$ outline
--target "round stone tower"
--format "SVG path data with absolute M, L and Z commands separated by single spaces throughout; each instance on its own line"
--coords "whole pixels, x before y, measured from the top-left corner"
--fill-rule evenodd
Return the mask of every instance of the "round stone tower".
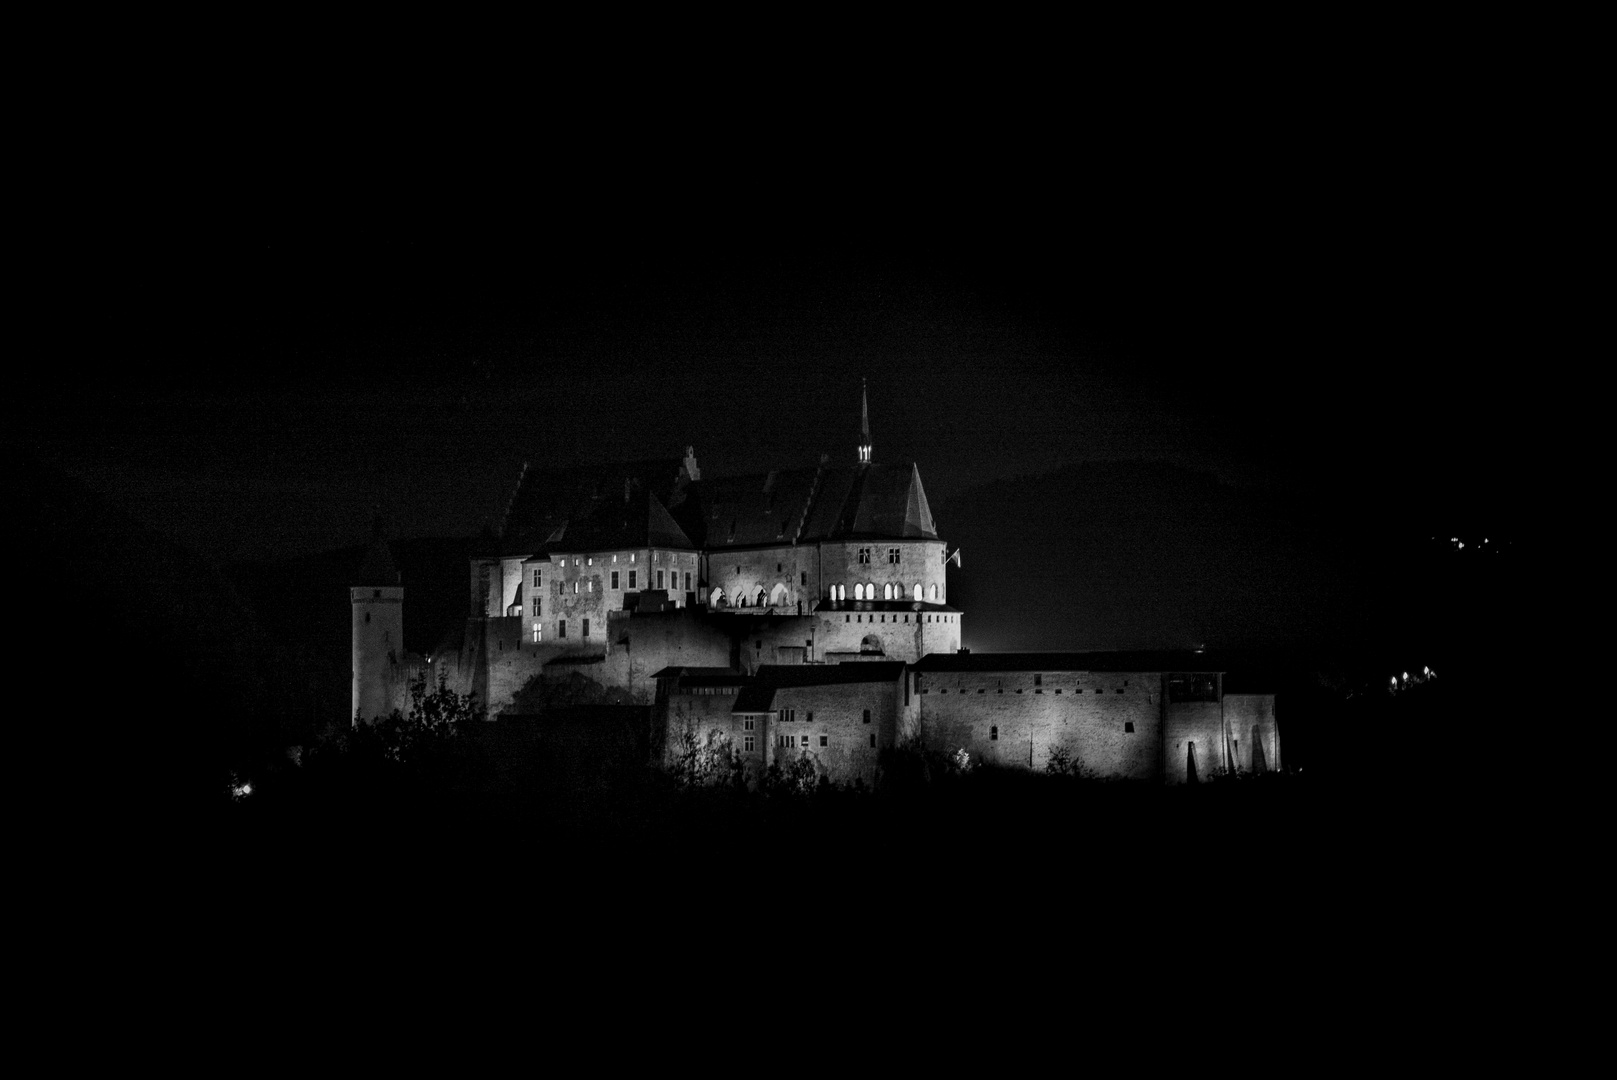
M 402 608 L 403 594 L 400 574 L 393 561 L 378 519 L 372 544 L 357 576 L 359 582 L 351 587 L 352 633 L 352 713 L 357 724 L 362 718 L 366 723 L 389 714 L 397 704 L 394 688 L 398 684 L 403 658 Z

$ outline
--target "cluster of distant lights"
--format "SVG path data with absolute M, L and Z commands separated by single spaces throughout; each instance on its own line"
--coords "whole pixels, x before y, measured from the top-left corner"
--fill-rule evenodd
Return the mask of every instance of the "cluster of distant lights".
M 1401 675 L 1396 674 L 1390 677 L 1389 693 L 1395 694 L 1409 690 L 1416 686 L 1424 684 L 1436 678 L 1436 673 L 1428 666 L 1423 666 L 1422 670 L 1412 676 L 1410 672 L 1404 671 Z
M 1499 553 L 1509 542 L 1496 542 L 1487 537 L 1483 537 L 1480 542 L 1473 540 L 1469 542 L 1458 536 L 1448 538 L 1446 546 L 1456 551 L 1466 550 L 1469 546 L 1473 551 L 1481 551 L 1485 550 L 1491 553 Z M 1439 536 L 1433 536 L 1429 538 L 1434 542 L 1441 542 Z
M 250 781 L 242 780 L 232 773 L 229 789 L 233 801 L 242 801 L 253 793 L 253 787 Z

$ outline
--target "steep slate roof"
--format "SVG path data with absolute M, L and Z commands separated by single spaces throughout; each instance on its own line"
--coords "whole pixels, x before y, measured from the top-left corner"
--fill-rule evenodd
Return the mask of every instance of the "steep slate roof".
M 688 533 L 709 549 L 842 539 L 937 539 L 936 528 L 915 464 L 900 466 L 875 465 L 829 466 L 705 480 L 690 485 L 691 504 L 685 518 Z
M 654 493 L 647 491 L 632 495 L 628 501 L 600 500 L 584 518 L 567 523 L 546 545 L 547 550 L 557 552 L 594 552 L 615 549 L 648 547 L 690 549 L 696 548 Z
M 595 464 L 566 469 L 525 469 L 505 513 L 501 527 L 500 548 L 504 554 L 532 554 L 542 549 L 549 538 L 568 522 L 589 515 L 599 504 L 623 499 L 626 481 L 631 493 L 652 493 L 667 507 L 678 503 L 685 478 L 683 458 L 671 457 L 628 462 Z
M 401 575 L 394 562 L 389 548 L 385 540 L 379 534 L 371 545 L 359 569 L 354 585 L 364 587 L 395 587 L 401 585 Z
M 741 688 L 732 712 L 765 712 L 770 711 L 776 690 L 802 687 L 898 681 L 907 665 L 901 661 L 872 661 L 845 664 L 823 665 L 763 665 L 753 679 Z

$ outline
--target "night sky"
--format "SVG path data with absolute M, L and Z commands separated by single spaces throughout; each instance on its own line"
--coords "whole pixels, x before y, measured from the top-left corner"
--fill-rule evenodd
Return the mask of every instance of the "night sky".
M 669 130 L 593 156 L 576 132 L 517 150 L 420 145 L 298 137 L 286 127 L 225 141 L 204 182 L 154 186 L 151 206 L 51 249 L 46 274 L 94 297 L 46 334 L 11 400 L 10 437 L 145 522 L 220 562 L 279 559 L 362 543 L 379 508 L 395 536 L 467 536 L 498 517 L 523 461 L 548 465 L 677 454 L 692 444 L 706 476 L 813 464 L 821 452 L 852 458 L 861 378 L 867 380 L 877 461 L 915 460 L 947 539 L 952 513 L 1001 483 L 1095 462 L 1165 462 L 1206 475 L 1326 531 L 1333 514 L 1385 536 L 1515 534 L 1523 508 L 1496 495 L 1525 487 L 1527 462 L 1509 436 L 1533 395 L 1499 377 L 1541 347 L 1548 311 L 1524 252 L 1534 242 L 1519 217 L 1486 212 L 1509 193 L 1510 176 L 1473 168 L 1491 150 L 1470 119 L 1428 139 L 1413 118 L 1339 102 L 1273 103 L 1237 122 L 1186 112 L 1139 128 L 1053 127 L 1049 111 L 1003 124 L 979 113 L 958 129 L 937 116 L 888 137 L 871 122 L 843 138 L 826 126 L 754 136 Z M 979 532 L 962 574 L 1012 565 L 1016 530 L 998 548 Z M 1030 507 L 1056 546 L 1069 506 Z M 977 646 L 1034 647 L 1000 636 Z

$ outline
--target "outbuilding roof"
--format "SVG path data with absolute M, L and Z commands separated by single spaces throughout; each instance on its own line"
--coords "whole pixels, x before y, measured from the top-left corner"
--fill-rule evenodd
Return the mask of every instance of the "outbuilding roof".
M 865 683 L 896 682 L 902 675 L 906 666 L 902 661 L 872 661 L 855 663 L 822 665 L 765 665 L 741 688 L 732 712 L 766 712 L 770 710 L 777 690 L 805 687 Z
M 972 672 L 987 671 L 1046 672 L 1063 671 L 1086 672 L 1180 672 L 1217 673 L 1225 670 L 1224 664 L 1215 655 L 1190 651 L 1127 651 L 1121 652 L 1000 653 L 934 653 L 923 657 L 912 666 L 917 672 Z

